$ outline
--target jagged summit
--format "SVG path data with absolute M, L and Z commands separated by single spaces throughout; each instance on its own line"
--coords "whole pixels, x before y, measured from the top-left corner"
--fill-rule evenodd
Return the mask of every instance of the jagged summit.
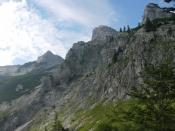
M 175 16 L 175 14 L 171 12 L 171 9 L 173 8 L 162 8 L 158 5 L 153 3 L 149 3 L 145 8 L 144 12 L 143 23 L 143 24 L 145 23 L 147 18 L 150 18 L 148 19 L 152 20 L 160 18 L 169 18 Z
M 64 59 L 60 57 L 61 56 L 55 55 L 50 51 L 48 50 L 47 52 L 42 55 L 43 56 L 38 57 L 37 62 L 38 63 L 47 63 L 51 61 L 52 62 L 57 61 L 61 61 Z
M 113 36 L 117 35 L 117 31 L 113 29 L 110 27 L 102 25 L 98 26 L 100 27 L 96 27 L 93 31 L 92 38 L 92 40 L 104 40 L 105 41 L 107 36 Z
M 42 55 L 54 55 L 49 49 L 47 52 Z
M 54 57 L 54 54 L 50 51 L 49 50 L 46 52 L 41 56 L 39 56 L 37 62 L 39 63 L 45 61 L 51 57 Z

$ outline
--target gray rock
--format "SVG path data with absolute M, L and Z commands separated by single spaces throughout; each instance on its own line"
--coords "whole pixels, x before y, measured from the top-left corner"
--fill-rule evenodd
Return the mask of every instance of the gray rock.
M 55 55 L 50 51 L 47 51 L 46 53 L 39 57 L 38 58 L 36 62 L 37 63 L 39 64 L 46 63 L 48 67 L 50 67 L 54 65 L 62 63 L 64 61 L 63 58 L 59 57 L 61 56 Z
M 106 41 L 110 41 L 110 39 L 111 39 L 117 35 L 118 34 L 117 31 L 107 26 L 104 26 L 102 25 L 98 27 L 93 30 L 92 36 L 92 40 L 97 40 Z
M 175 14 L 170 11 L 166 10 L 168 9 L 160 8 L 157 4 L 151 3 L 147 5 L 144 11 L 143 24 L 145 23 L 147 18 L 149 18 L 151 21 L 155 19 L 162 18 L 169 18 L 175 16 Z

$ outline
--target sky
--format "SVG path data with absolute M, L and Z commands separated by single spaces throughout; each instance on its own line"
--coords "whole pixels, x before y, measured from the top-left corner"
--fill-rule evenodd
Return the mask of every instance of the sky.
M 22 64 L 27 62 L 36 60 L 38 56 L 40 56 L 48 50 L 64 58 L 66 54 L 73 44 L 78 41 L 88 41 L 91 39 L 92 31 L 94 28 L 100 25 L 106 25 L 111 27 L 117 30 L 121 27 L 125 26 L 130 25 L 130 27 L 135 27 L 141 21 L 145 5 L 151 2 L 158 3 L 156 4 L 164 5 L 163 0 L 134 0 L 134 4 L 132 0 L 0 0 L 0 66 Z

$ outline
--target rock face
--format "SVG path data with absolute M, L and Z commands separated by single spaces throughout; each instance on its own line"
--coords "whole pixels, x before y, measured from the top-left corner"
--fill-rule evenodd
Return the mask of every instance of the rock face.
M 169 18 L 175 16 L 175 14 L 171 12 L 172 11 L 164 8 L 160 8 L 157 4 L 151 3 L 147 5 L 144 11 L 143 25 L 145 23 L 147 18 L 150 18 L 148 19 L 152 20 L 160 18 Z
M 128 40 L 126 35 L 124 34 L 119 34 L 118 32 L 111 28 L 106 26 L 99 26 L 93 30 L 93 33 L 91 41 L 87 42 L 83 42 L 81 41 L 77 43 L 74 43 L 72 48 L 67 53 L 65 61 L 62 66 L 61 73 L 59 73 L 61 78 L 60 79 L 67 81 L 71 81 L 72 79 L 76 79 L 80 77 L 85 74 L 95 71 L 98 66 L 101 67 L 103 67 L 106 61 L 104 59 L 105 56 L 101 56 L 104 54 L 104 50 L 111 50 L 111 47 L 117 54 L 118 48 L 122 49 L 123 47 L 127 45 L 127 40 Z M 117 43 L 116 42 L 117 39 L 121 39 L 123 40 Z M 126 39 L 122 39 L 125 38 L 126 38 Z
M 105 40 L 112 38 L 110 37 L 115 37 L 117 35 L 117 31 L 107 26 L 100 26 L 98 27 L 93 30 L 92 39 L 92 40 L 96 40 L 107 41 Z

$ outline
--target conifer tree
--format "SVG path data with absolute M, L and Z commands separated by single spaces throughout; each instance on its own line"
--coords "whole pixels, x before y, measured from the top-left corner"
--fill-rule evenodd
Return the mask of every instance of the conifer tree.
M 124 25 L 123 32 L 126 32 L 126 27 Z
M 138 26 L 139 29 L 141 27 L 141 23 L 139 21 Z
M 127 24 L 127 32 L 130 33 L 131 31 L 129 24 L 128 26 Z
M 60 120 L 59 122 L 58 118 L 58 115 L 55 111 L 54 121 L 53 124 L 52 131 L 64 131 L 63 125 L 62 127 Z
M 120 28 L 120 32 L 122 32 L 122 28 Z
M 46 126 L 44 129 L 44 131 L 48 131 Z
M 133 114 L 131 119 L 134 121 L 143 128 L 146 128 L 147 130 L 160 131 L 174 131 L 175 129 L 175 107 L 173 106 L 175 103 L 175 75 L 174 68 L 171 62 L 168 61 L 158 66 L 152 65 L 148 65 L 146 66 L 144 71 L 142 74 L 143 80 L 143 84 L 138 88 L 133 88 L 130 94 L 130 96 L 138 101 L 138 105 L 134 107 L 132 111 L 129 112 L 129 114 Z

